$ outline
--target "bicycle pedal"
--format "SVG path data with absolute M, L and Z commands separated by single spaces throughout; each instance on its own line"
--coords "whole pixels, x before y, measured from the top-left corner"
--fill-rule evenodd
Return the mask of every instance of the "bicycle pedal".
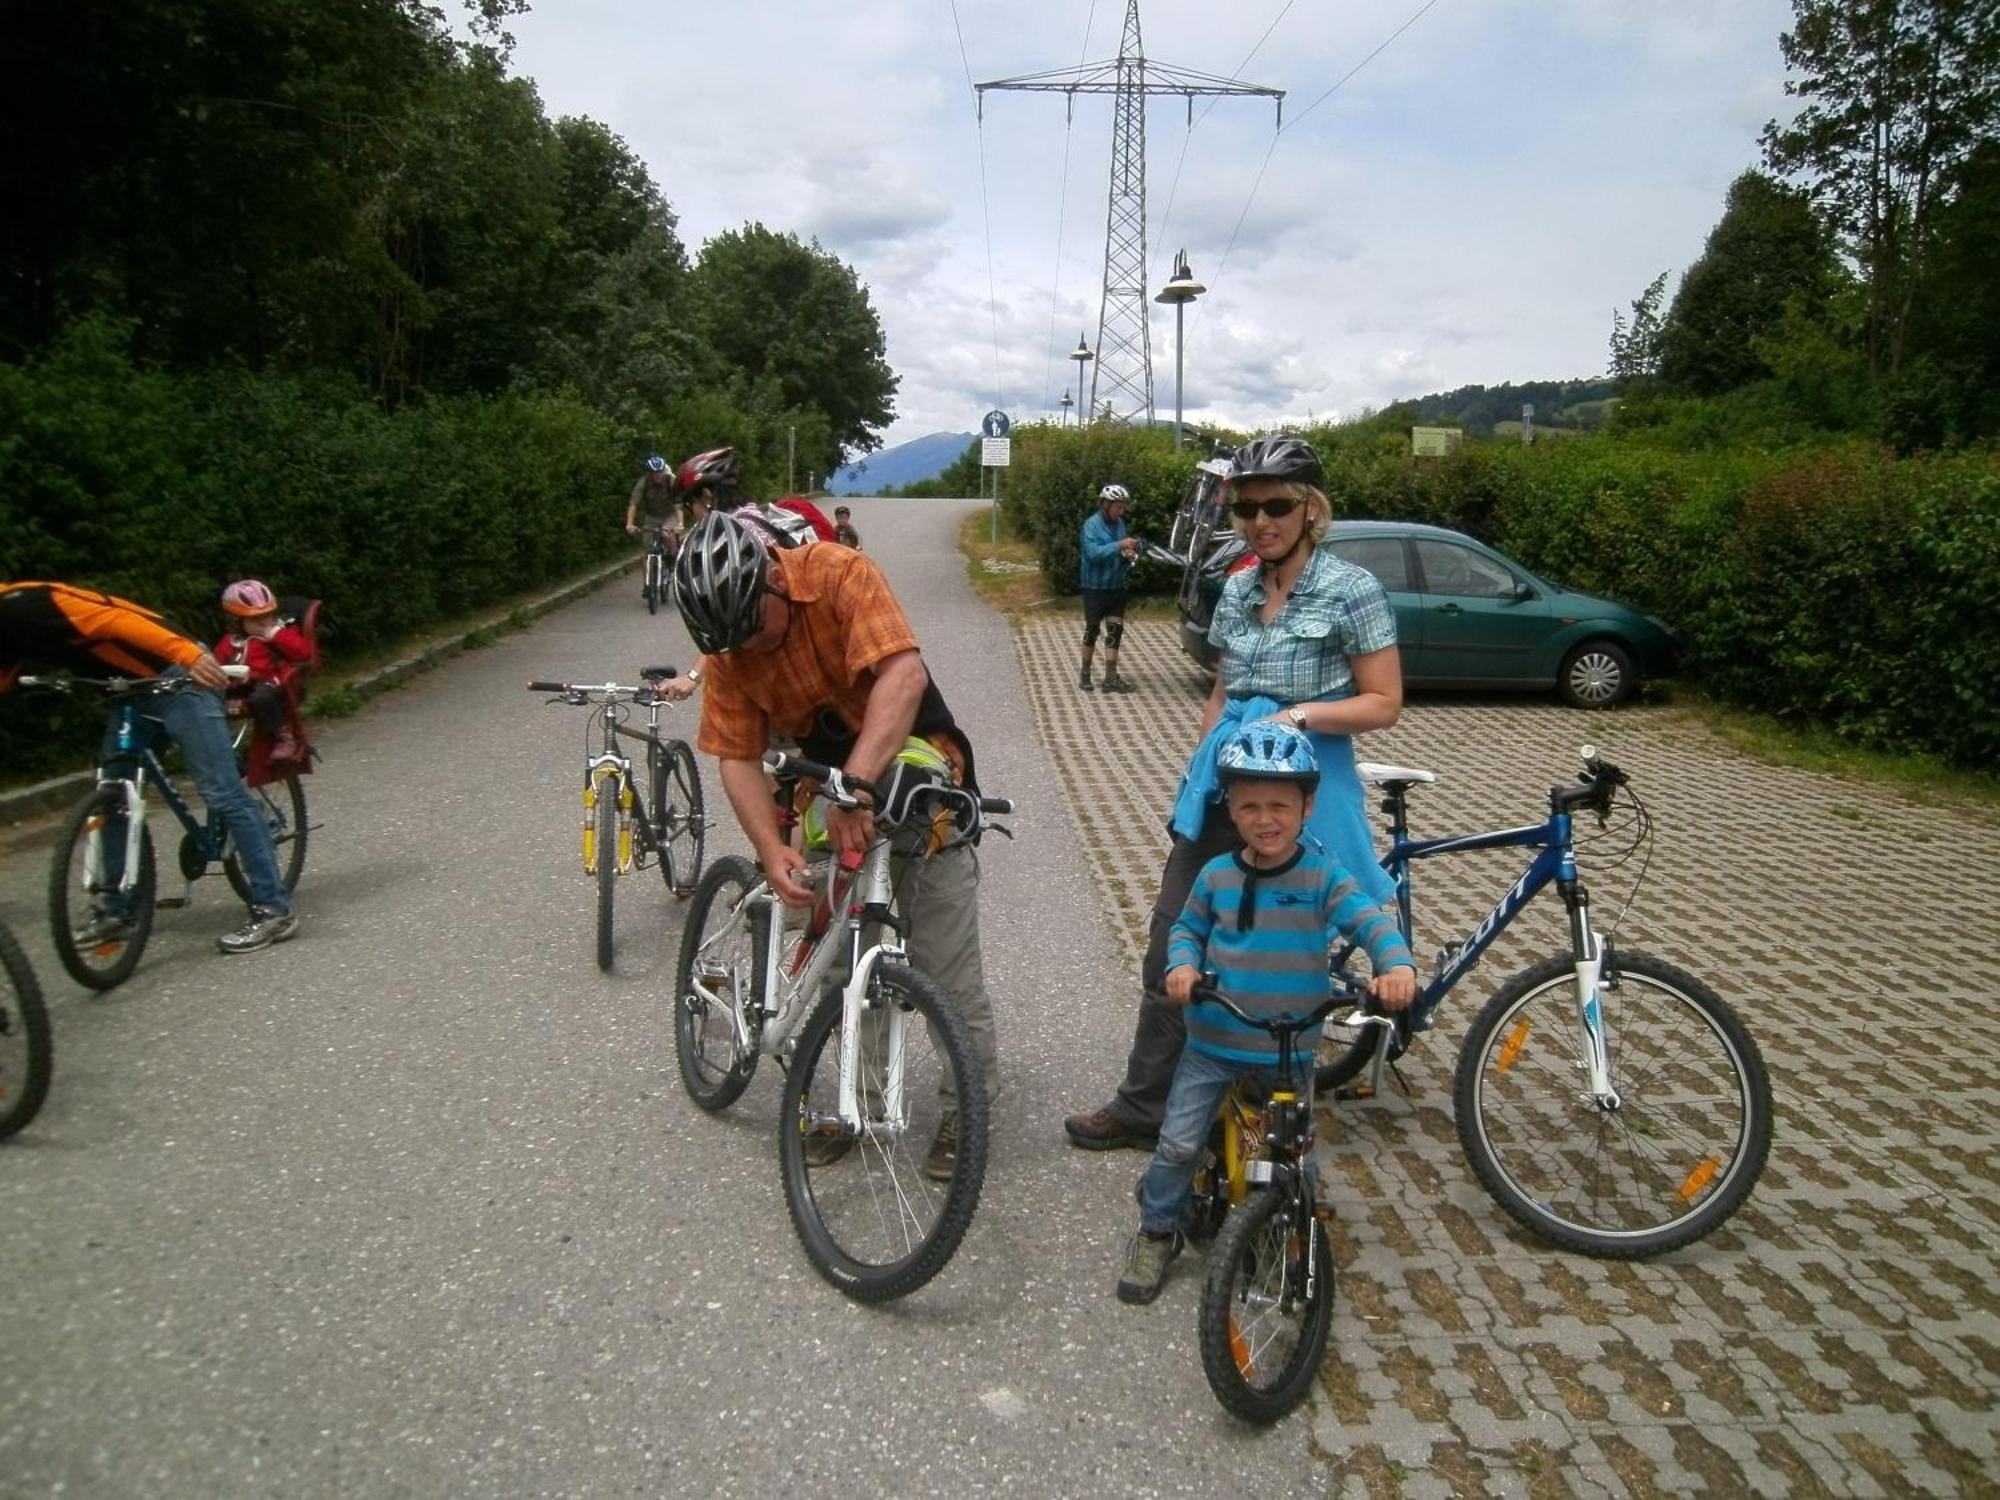
M 155 902 L 155 910 L 183 909 L 191 905 L 191 898 L 187 896 L 167 897 L 157 898 Z
M 1336 1088 L 1331 1095 L 1335 1102 L 1364 1101 L 1375 1097 L 1375 1089 L 1365 1084 L 1351 1084 Z

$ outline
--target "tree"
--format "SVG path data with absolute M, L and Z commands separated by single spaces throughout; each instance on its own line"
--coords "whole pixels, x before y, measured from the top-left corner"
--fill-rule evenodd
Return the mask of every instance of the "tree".
M 1788 69 L 1787 94 L 1807 101 L 1790 124 L 1769 123 L 1762 136 L 1768 165 L 1780 175 L 1803 177 L 1860 268 L 1867 289 L 1866 352 L 1871 376 L 1893 375 L 1902 368 L 1910 319 L 1922 287 L 1926 241 L 1940 186 L 2000 117 L 2000 0 L 1793 0 L 1796 26 L 1780 38 Z
M 768 409 L 814 408 L 826 416 L 830 438 L 826 451 L 798 455 L 801 465 L 828 473 L 851 456 L 880 447 L 879 431 L 893 419 L 893 396 L 899 380 L 886 362 L 884 336 L 866 290 L 852 269 L 817 244 L 752 223 L 706 242 L 691 273 L 688 306 L 692 321 L 746 398 Z
M 1662 322 L 1659 306 L 1670 273 L 1663 271 L 1632 304 L 1632 315 L 1629 321 L 1615 309 L 1609 344 L 1609 374 L 1622 383 L 1651 378 L 1658 370 Z
M 1663 391 L 1710 396 L 1738 388 L 1772 373 L 1754 346 L 1784 327 L 1788 301 L 1797 296 L 1809 307 L 1825 300 L 1834 266 L 1831 248 L 1806 195 L 1754 170 L 1741 174 L 1729 189 L 1722 218 L 1710 234 L 1700 258 L 1686 271 L 1660 330 L 1658 377 Z

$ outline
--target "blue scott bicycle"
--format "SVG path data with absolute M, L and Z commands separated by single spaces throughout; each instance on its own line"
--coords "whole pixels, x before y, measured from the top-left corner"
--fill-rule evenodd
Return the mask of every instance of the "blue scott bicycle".
M 1551 787 L 1544 823 L 1427 840 L 1409 837 L 1406 799 L 1411 788 L 1437 780 L 1431 771 L 1363 764 L 1361 778 L 1382 790 L 1392 846 L 1382 862 L 1396 882 L 1399 923 L 1406 937 L 1412 932 L 1412 863 L 1442 855 L 1507 847 L 1536 850 L 1526 870 L 1466 939 L 1446 944 L 1414 1004 L 1398 1016 L 1384 1015 L 1366 996 L 1350 944 L 1330 956 L 1333 989 L 1353 995 L 1357 1008 L 1323 1042 L 1314 1084 L 1322 1092 L 1362 1098 L 1379 1091 L 1383 1070 L 1432 1024 L 1440 1002 L 1524 907 L 1553 884 L 1567 912 L 1571 946 L 1509 977 L 1476 1015 L 1462 1045 L 1453 1082 L 1457 1132 L 1468 1161 L 1487 1192 L 1517 1221 L 1557 1246 L 1606 1258 L 1641 1258 L 1681 1248 L 1709 1234 L 1744 1204 L 1763 1170 L 1773 1135 L 1773 1095 L 1760 1051 L 1733 1009 L 1697 977 L 1654 956 L 1618 950 L 1592 930 L 1589 894 L 1577 870 L 1575 816 L 1593 814 L 1603 829 L 1617 808 L 1632 836 L 1628 854 L 1651 841 L 1650 821 L 1624 773 L 1586 745 L 1578 784 Z

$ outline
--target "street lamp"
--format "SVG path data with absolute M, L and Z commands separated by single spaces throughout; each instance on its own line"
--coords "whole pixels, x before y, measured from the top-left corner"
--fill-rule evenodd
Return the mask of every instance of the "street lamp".
M 1062 394 L 1060 403 L 1062 418 L 1062 425 L 1066 427 L 1069 413 L 1075 403 L 1066 389 Z
M 1094 353 L 1088 346 L 1080 332 L 1078 346 L 1068 357 L 1079 364 L 1079 387 L 1077 399 L 1080 426 L 1086 424 L 1088 409 L 1084 392 L 1084 382 L 1085 368 L 1088 362 L 1095 358 Z
M 1173 445 L 1177 452 L 1182 446 L 1184 307 L 1208 289 L 1193 278 L 1183 249 L 1178 253 L 1173 278 L 1155 298 L 1156 302 L 1173 305 L 1176 313 L 1176 416 Z

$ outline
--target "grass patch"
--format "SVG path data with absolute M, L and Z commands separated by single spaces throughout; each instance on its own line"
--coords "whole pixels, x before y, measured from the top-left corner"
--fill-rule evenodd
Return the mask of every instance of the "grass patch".
M 983 509 L 969 514 L 961 524 L 958 545 L 966 561 L 967 577 L 976 593 L 1002 614 L 1011 617 L 1033 611 L 1081 614 L 1081 601 L 1073 582 L 1066 593 L 1056 588 L 1040 569 L 1038 552 L 1032 540 L 1017 535 L 1004 522 L 998 542 L 991 540 L 991 510 Z M 1175 619 L 1178 613 L 1171 592 L 1164 594 L 1128 596 L 1126 618 Z M 1159 569 L 1150 565 L 1141 565 L 1156 579 Z
M 1683 684 L 1672 696 L 1673 708 L 1697 721 L 1734 750 L 1765 763 L 1787 766 L 1885 788 L 1918 806 L 1966 805 L 1988 823 L 2000 823 L 2000 776 L 1953 767 L 1934 756 L 1890 753 L 1856 747 L 1822 728 L 1792 724 L 1719 704 Z

